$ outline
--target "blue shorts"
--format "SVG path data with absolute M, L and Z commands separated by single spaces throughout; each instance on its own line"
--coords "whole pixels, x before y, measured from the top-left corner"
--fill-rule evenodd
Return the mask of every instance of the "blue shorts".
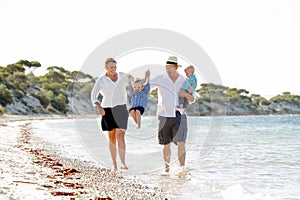
M 159 123 L 159 127 L 158 134 L 159 144 L 165 145 L 170 143 L 173 142 L 177 143 L 178 142 L 186 142 L 187 134 L 187 120 L 186 115 L 181 115 L 177 110 L 176 115 L 176 117 L 164 117 L 160 116 L 158 117 Z

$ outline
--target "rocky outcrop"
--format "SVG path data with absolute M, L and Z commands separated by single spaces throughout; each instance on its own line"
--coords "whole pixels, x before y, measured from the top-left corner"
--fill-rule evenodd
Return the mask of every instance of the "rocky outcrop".
M 14 96 L 13 99 L 13 103 L 8 105 L 5 107 L 6 111 L 10 114 L 19 115 L 25 115 L 46 114 L 71 114 L 78 115 L 89 114 L 94 113 L 94 109 L 90 101 L 89 97 L 83 96 L 78 97 L 74 97 L 70 91 L 67 91 L 68 99 L 67 109 L 68 111 L 69 112 L 65 113 L 59 111 L 49 104 L 48 106 L 44 107 L 41 103 L 39 99 L 29 94 L 28 94 L 20 99 Z
M 41 67 L 41 64 L 37 61 L 20 60 L 18 62 L 4 66 L 0 66 L 0 114 L 8 113 L 18 115 L 51 114 L 72 114 L 70 115 L 94 114 L 96 111 L 91 102 L 89 97 L 96 78 L 93 77 L 80 71 L 70 71 L 58 66 L 51 66 L 47 68 L 47 73 L 41 76 L 35 76 L 31 68 Z M 250 94 L 246 89 L 231 88 L 221 85 L 216 85 L 212 83 L 202 83 L 196 93 L 198 97 L 195 103 L 188 105 L 187 110 L 188 115 L 197 116 L 222 115 L 257 115 L 280 114 L 300 114 L 300 96 L 285 92 L 268 100 L 258 94 Z M 157 91 L 155 90 L 149 94 L 149 102 L 145 111 L 145 115 L 156 115 L 157 107 Z
M 188 105 L 187 111 L 189 115 L 194 116 L 198 116 L 221 115 L 259 115 L 282 114 L 300 114 L 300 104 L 289 102 L 272 102 L 268 105 L 260 105 L 253 103 L 249 105 L 246 105 L 241 102 L 236 102 L 224 101 L 223 103 L 210 101 L 212 102 L 205 101 L 205 102 Z
M 187 110 L 188 115 L 193 116 L 200 116 L 223 115 L 258 115 L 281 114 L 300 114 L 300 104 L 296 102 L 291 102 L 281 101 L 271 102 L 267 105 L 260 105 L 259 103 L 249 102 L 247 104 L 242 101 L 231 101 L 225 97 L 221 100 L 211 100 L 207 98 L 203 100 L 204 99 L 199 98 L 195 103 L 188 105 Z M 42 105 L 39 99 L 35 97 L 30 94 L 36 88 L 29 88 L 27 93 L 24 97 L 20 98 L 13 96 L 13 103 L 6 106 L 5 108 L 8 113 L 18 115 L 52 114 L 63 114 L 78 115 L 95 114 L 95 108 L 93 107 L 89 96 L 85 95 L 79 95 L 77 94 L 74 98 L 72 91 L 66 91 L 67 96 L 68 96 L 67 113 L 63 113 L 57 110 L 50 104 L 46 107 Z M 157 109 L 157 99 L 153 96 L 149 96 L 149 102 L 145 110 L 145 115 L 156 115 Z

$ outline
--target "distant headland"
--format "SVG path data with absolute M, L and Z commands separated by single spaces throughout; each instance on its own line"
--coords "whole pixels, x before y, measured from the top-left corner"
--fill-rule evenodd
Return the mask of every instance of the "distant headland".
M 0 66 L 0 115 L 4 114 L 23 115 L 38 115 L 42 114 L 49 115 L 55 114 L 68 115 L 78 115 L 95 114 L 95 110 L 90 101 L 90 92 L 95 82 L 95 77 L 80 71 L 68 71 L 62 67 L 54 66 L 47 67 L 45 75 L 37 76 L 33 73 L 34 69 L 43 66 L 37 61 L 20 60 L 17 62 L 4 66 Z M 198 96 L 196 102 L 188 106 L 187 111 L 188 115 L 193 116 L 232 115 L 259 115 L 282 114 L 300 114 L 300 96 L 289 92 L 285 92 L 277 95 L 269 99 L 264 98 L 258 94 L 252 94 L 245 89 L 231 88 L 224 86 L 211 83 L 202 83 L 197 91 Z M 149 95 L 149 102 L 145 111 L 145 115 L 156 115 L 157 93 L 154 89 Z

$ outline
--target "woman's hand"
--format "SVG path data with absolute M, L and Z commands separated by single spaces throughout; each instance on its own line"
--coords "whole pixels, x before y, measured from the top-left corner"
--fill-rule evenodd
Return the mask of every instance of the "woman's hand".
M 105 110 L 101 107 L 97 107 L 98 111 L 101 116 L 104 116 L 105 114 Z
M 100 115 L 103 116 L 105 115 L 105 111 L 100 105 L 97 101 L 95 104 Z

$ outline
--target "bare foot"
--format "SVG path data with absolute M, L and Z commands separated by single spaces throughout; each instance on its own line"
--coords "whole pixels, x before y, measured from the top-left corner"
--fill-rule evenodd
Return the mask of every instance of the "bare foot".
M 120 169 L 123 170 L 128 170 L 128 168 L 125 163 L 121 163 L 121 165 Z
M 128 170 L 128 167 L 125 165 L 123 165 L 119 168 L 122 170 Z
M 117 165 L 114 165 L 114 171 L 117 171 Z
M 166 164 L 165 167 L 165 172 L 169 173 L 170 169 L 170 168 L 169 164 Z

